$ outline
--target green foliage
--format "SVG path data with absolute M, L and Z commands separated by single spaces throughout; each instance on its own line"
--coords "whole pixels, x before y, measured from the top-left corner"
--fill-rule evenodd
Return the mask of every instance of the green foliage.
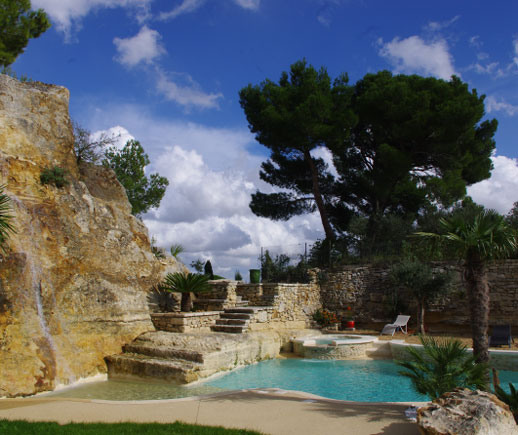
M 414 389 L 423 395 L 427 395 L 433 400 L 447 392 L 451 392 L 456 388 L 487 389 L 486 377 L 487 365 L 476 363 L 475 357 L 467 352 L 466 347 L 458 340 L 441 340 L 431 337 L 420 337 L 422 349 L 415 348 L 409 346 L 406 350 L 410 360 L 402 361 L 395 361 L 401 366 L 408 370 L 399 373 L 411 379 Z
M 78 165 L 81 161 L 93 163 L 96 163 L 104 157 L 104 150 L 107 146 L 111 146 L 115 143 L 116 137 L 109 137 L 103 133 L 98 140 L 94 141 L 91 138 L 91 132 L 88 130 L 80 126 L 77 122 L 73 122 L 74 144 L 74 150 Z
M 4 192 L 5 186 L 0 184 L 0 250 L 5 254 L 7 249 L 6 243 L 10 235 L 16 232 L 12 222 L 14 218 L 11 212 L 11 200 Z
M 170 249 L 170 251 L 171 255 L 175 258 L 179 258 L 177 257 L 180 253 L 184 252 L 184 247 L 180 244 L 173 244 Z
M 71 423 L 63 425 L 52 422 L 32 422 L 12 420 L 0 420 L 0 433 L 12 435 L 44 434 L 61 435 L 111 435 L 115 434 L 134 435 L 260 435 L 258 432 L 241 429 L 229 429 L 221 427 L 196 425 L 177 422 L 168 424 L 154 423 Z
M 191 261 L 190 265 L 196 272 L 201 274 L 204 273 L 204 267 L 205 263 L 200 259 L 198 257 L 198 259 Z
M 31 10 L 31 4 L 30 0 L 0 0 L 0 66 L 6 67 L 13 63 L 20 54 L 22 54 L 30 39 L 38 37 L 50 27 L 50 23 L 46 14 L 41 8 L 36 11 Z
M 392 284 L 391 289 L 397 289 L 401 288 L 405 290 L 406 294 L 412 296 L 417 304 L 417 314 L 418 324 L 421 334 L 424 334 L 424 314 L 426 307 L 441 295 L 445 294 L 450 288 L 452 277 L 450 273 L 443 271 L 434 271 L 430 265 L 421 262 L 414 259 L 405 259 L 392 267 L 389 277 Z
M 158 208 L 169 183 L 167 178 L 161 176 L 157 173 L 151 174 L 148 178 L 145 174 L 144 169 L 150 162 L 149 158 L 140 143 L 135 140 L 129 140 L 121 151 L 111 146 L 106 152 L 105 155 L 104 165 L 114 170 L 119 181 L 125 188 L 129 201 L 132 207 L 131 213 L 136 216 L 140 216 L 151 208 Z
M 506 222 L 509 226 L 515 230 L 518 230 L 518 202 L 514 202 L 512 209 L 509 211 L 505 218 Z
M 324 309 L 318 309 L 318 310 L 314 312 L 312 316 L 313 320 L 317 322 L 320 326 L 325 327 L 338 323 L 340 322 L 337 318 L 336 314 Z
M 65 169 L 56 166 L 52 168 L 46 168 L 41 172 L 40 177 L 40 181 L 43 185 L 48 184 L 54 184 L 57 188 L 61 188 L 70 183 L 65 179 L 67 172 Z
M 267 183 L 283 189 L 283 193 L 266 194 L 258 191 L 252 195 L 251 208 L 256 215 L 267 217 L 277 220 L 286 220 L 293 216 L 312 212 L 318 209 L 327 238 L 333 239 L 335 235 L 328 218 L 331 205 L 332 188 L 334 179 L 323 159 L 311 156 L 310 152 L 319 147 L 329 145 L 329 141 L 341 141 L 351 122 L 347 106 L 350 90 L 347 84 L 347 75 L 342 75 L 332 83 L 327 71 L 323 68 L 318 71 L 304 60 L 292 64 L 289 73 L 283 72 L 278 83 L 267 80 L 256 86 L 249 85 L 240 91 L 240 103 L 246 115 L 251 132 L 256 134 L 256 140 L 270 150 L 270 158 L 261 165 L 260 178 Z
M 305 283 L 309 282 L 308 265 L 302 258 L 296 266 L 290 265 L 290 258 L 283 254 L 278 255 L 273 259 L 270 255 L 267 249 L 260 259 L 261 265 L 261 272 L 262 282 L 269 283 Z
M 188 273 L 188 274 L 177 272 L 175 273 L 168 273 L 162 283 L 160 287 L 164 290 L 172 292 L 189 293 L 200 293 L 210 291 L 211 287 L 208 283 L 209 279 L 206 275 Z
M 238 281 L 242 281 L 243 279 L 243 278 L 239 270 L 237 270 L 235 271 L 234 280 Z
M 212 290 L 208 282 L 210 278 L 205 275 L 188 273 L 186 274 L 177 272 L 175 273 L 168 273 L 163 281 L 160 285 L 160 289 L 163 290 L 173 292 L 178 292 L 182 294 L 181 303 L 181 311 L 186 312 L 191 311 L 192 302 L 191 299 L 191 293 L 202 293 Z
M 518 425 L 518 389 L 517 391 L 511 382 L 509 385 L 510 393 L 508 393 L 500 387 L 499 383 L 494 383 L 495 394 L 500 400 L 508 405 L 513 415 L 516 422 Z
M 0 72 L 0 74 L 8 75 L 9 76 L 13 78 L 18 80 L 23 83 L 29 82 L 33 82 L 33 80 L 26 75 L 23 74 L 18 77 L 15 71 L 9 66 L 4 66 Z
M 151 251 L 155 256 L 158 259 L 164 259 L 166 258 L 165 251 L 163 248 L 159 247 L 156 245 L 157 241 L 155 237 L 153 236 L 151 239 L 150 243 L 151 245 Z

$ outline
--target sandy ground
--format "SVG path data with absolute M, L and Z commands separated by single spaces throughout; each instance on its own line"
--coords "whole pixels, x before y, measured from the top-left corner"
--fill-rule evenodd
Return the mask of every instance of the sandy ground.
M 406 420 L 403 412 L 410 404 L 367 403 L 347 402 L 320 398 L 309 394 L 275 389 L 260 389 L 217 394 L 210 396 L 158 401 L 116 402 L 52 398 L 0 399 L 0 419 L 19 419 L 31 421 L 55 421 L 62 424 L 73 422 L 170 422 L 179 421 L 204 425 L 212 425 L 256 430 L 265 434 L 292 435 L 305 435 L 336 434 L 359 435 L 390 434 L 395 435 L 419 435 L 417 424 Z

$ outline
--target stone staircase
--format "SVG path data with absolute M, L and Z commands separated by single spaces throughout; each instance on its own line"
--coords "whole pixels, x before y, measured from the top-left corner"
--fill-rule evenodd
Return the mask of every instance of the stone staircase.
M 220 318 L 216 320 L 216 324 L 211 326 L 211 330 L 215 332 L 238 333 L 242 333 L 247 331 L 251 322 L 259 314 L 265 312 L 265 307 L 256 307 L 242 306 L 244 307 L 227 308 L 220 314 Z
M 141 344 L 134 342 L 124 346 L 121 354 L 108 356 L 104 358 L 108 369 L 108 377 L 113 378 L 138 377 L 141 378 L 158 378 L 162 380 L 171 381 L 181 383 L 187 383 L 197 379 L 198 377 L 197 373 L 202 370 L 204 362 L 204 357 L 202 353 L 194 350 L 164 346 Z
M 224 298 L 206 298 L 202 295 L 197 298 L 195 303 L 197 308 L 206 311 L 221 311 L 227 308 L 238 307 L 246 307 L 249 301 L 243 300 L 241 296 L 236 296 L 236 301 L 230 301 Z

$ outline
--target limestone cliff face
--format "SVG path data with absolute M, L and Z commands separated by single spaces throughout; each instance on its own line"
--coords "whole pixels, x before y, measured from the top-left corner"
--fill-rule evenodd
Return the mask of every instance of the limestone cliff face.
M 130 207 L 124 190 L 111 170 L 88 164 L 77 165 L 73 151 L 73 136 L 68 113 L 68 89 L 37 83 L 24 83 L 0 74 L 0 184 L 6 184 L 5 193 L 12 199 L 14 222 L 17 232 L 8 242 L 10 250 L 0 261 L 0 396 L 24 395 L 52 389 L 57 385 L 106 371 L 103 357 L 120 351 L 122 345 L 143 332 L 153 329 L 149 316 L 148 295 L 150 288 L 160 280 L 166 267 L 151 254 L 147 228 L 130 213 Z M 42 186 L 39 179 L 42 169 L 58 166 L 66 170 L 69 184 L 61 189 L 48 185 Z M 167 271 L 180 270 L 185 266 L 170 261 Z

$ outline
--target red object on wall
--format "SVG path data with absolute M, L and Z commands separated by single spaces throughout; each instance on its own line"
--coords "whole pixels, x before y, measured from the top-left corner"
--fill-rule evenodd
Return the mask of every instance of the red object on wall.
M 353 320 L 349 321 L 346 321 L 345 323 L 345 327 L 348 328 L 354 328 L 355 326 L 355 321 Z

